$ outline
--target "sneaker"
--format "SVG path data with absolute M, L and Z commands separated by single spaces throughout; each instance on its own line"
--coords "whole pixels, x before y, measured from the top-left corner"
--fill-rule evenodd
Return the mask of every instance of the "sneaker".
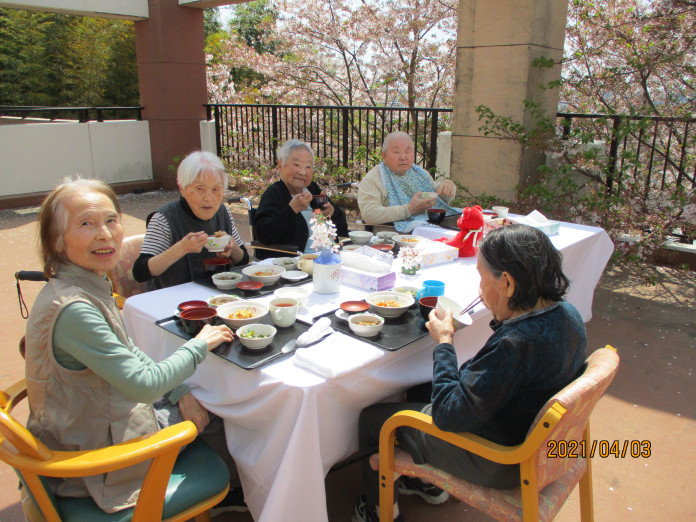
M 356 500 L 355 509 L 355 514 L 353 518 L 353 522 L 379 522 L 379 510 L 377 505 L 368 503 L 365 495 L 363 494 Z M 399 514 L 394 519 L 395 522 L 404 522 L 404 518 Z M 398 506 L 396 502 L 394 512 L 398 514 Z
M 208 510 L 209 517 L 212 518 L 227 512 L 248 512 L 248 507 L 244 501 L 244 496 L 242 488 L 235 488 L 230 490 L 224 499 L 214 507 Z
M 419 479 L 406 476 L 402 476 L 399 481 L 398 489 L 401 495 L 417 495 L 429 504 L 436 505 L 444 503 L 449 498 L 449 494 L 441 489 L 431 484 L 424 482 Z

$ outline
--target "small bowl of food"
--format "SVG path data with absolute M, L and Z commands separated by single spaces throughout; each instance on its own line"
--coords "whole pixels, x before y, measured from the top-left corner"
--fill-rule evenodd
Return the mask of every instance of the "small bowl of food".
M 348 234 L 350 238 L 354 244 L 361 245 L 369 243 L 373 235 L 372 232 L 359 230 L 357 231 L 350 231 Z
M 435 192 L 421 192 L 420 197 L 420 199 L 433 199 L 437 198 L 437 193 Z
M 371 245 L 371 248 L 373 248 L 382 252 L 389 253 L 391 253 L 393 249 L 394 245 L 393 243 L 383 243 L 381 244 L 375 244 Z
M 276 265 L 251 265 L 242 269 L 242 273 L 248 277 L 251 281 L 259 281 L 265 286 L 275 284 L 286 270 L 284 267 Z
M 262 350 L 268 347 L 272 342 L 277 331 L 275 327 L 270 325 L 259 323 L 253 323 L 240 327 L 236 332 L 239 340 L 244 347 L 250 350 Z
M 219 294 L 211 297 L 207 299 L 207 306 L 214 308 L 216 308 L 224 304 L 228 303 L 237 302 L 243 300 L 239 297 L 234 295 L 223 294 Z
M 184 308 L 180 313 L 180 320 L 186 332 L 192 335 L 197 335 L 202 328 L 207 324 L 214 324 L 217 313 L 216 309 L 205 306 L 198 307 L 194 307 Z
M 236 272 L 221 272 L 212 275 L 212 280 L 216 287 L 223 289 L 233 289 L 242 278 L 242 275 Z
M 247 294 L 253 294 L 264 286 L 262 282 L 258 281 L 241 281 L 236 284 L 236 288 L 242 291 Z
M 452 311 L 453 325 L 456 330 L 472 324 L 471 316 L 468 313 L 459 315 L 463 308 L 451 298 L 444 296 L 439 296 L 437 300 L 436 309 L 436 314 L 439 319 L 443 319 L 448 309 Z
M 193 300 L 187 301 L 177 304 L 177 309 L 180 314 L 183 310 L 187 308 L 200 307 L 205 307 L 209 306 L 206 301 L 198 300 Z
M 296 269 L 298 260 L 290 257 L 280 257 L 274 259 L 273 262 L 274 265 L 281 266 L 287 271 L 292 271 Z
M 304 304 L 311 293 L 309 289 L 300 287 L 284 287 L 278 289 L 274 291 L 274 296 L 278 298 L 291 298 L 297 300 L 300 306 L 304 305 Z
M 414 299 L 411 295 L 402 293 L 382 291 L 383 292 L 374 292 L 366 296 L 365 300 L 370 306 L 370 311 L 383 317 L 392 318 L 399 317 L 405 313 L 410 306 L 414 303 Z
M 424 320 L 428 322 L 430 312 L 437 306 L 438 296 L 427 296 L 419 299 L 418 304 L 420 313 Z
M 369 313 L 358 313 L 349 317 L 348 322 L 350 329 L 357 335 L 364 337 L 373 337 L 380 333 L 384 325 L 384 319 L 377 315 Z
M 215 235 L 208 236 L 205 246 L 206 249 L 211 252 L 223 252 L 231 240 L 231 236 L 223 232 L 216 232 Z
M 228 269 L 229 266 L 231 266 L 231 259 L 222 257 L 214 257 L 212 258 L 208 258 L 203 261 L 205 268 L 207 272 L 220 272 Z
M 322 193 L 318 195 L 314 195 L 311 201 L 310 200 L 310 205 L 312 209 L 318 209 L 323 210 L 325 205 L 329 200 L 327 195 Z
M 396 235 L 392 237 L 394 241 L 399 248 L 408 247 L 415 248 L 418 244 L 423 238 L 418 236 L 408 235 Z
M 405 294 L 409 295 L 414 299 L 414 303 L 410 306 L 414 308 L 417 304 L 415 301 L 416 294 L 419 289 L 420 288 L 408 286 L 401 286 L 393 288 L 393 291 L 396 292 Z
M 444 220 L 446 213 L 445 209 L 433 208 L 429 208 L 427 212 L 428 221 L 432 224 L 440 224 Z
M 260 318 L 264 317 L 269 311 L 268 307 L 264 304 L 247 301 L 230 303 L 222 305 L 217 308 L 217 316 L 228 326 L 234 330 L 248 324 L 254 323 L 258 323 Z
M 384 241 L 388 241 L 393 242 L 393 237 L 399 234 L 397 233 L 399 232 L 391 231 L 381 231 L 377 233 L 378 240 L 379 239 L 380 239 Z

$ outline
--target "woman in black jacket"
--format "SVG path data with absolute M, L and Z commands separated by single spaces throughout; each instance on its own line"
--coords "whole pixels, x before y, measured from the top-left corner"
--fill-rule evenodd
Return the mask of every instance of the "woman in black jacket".
M 309 223 L 312 213 L 310 206 L 313 197 L 321 194 L 322 190 L 316 182 L 312 181 L 314 162 L 314 155 L 311 146 L 305 142 L 293 139 L 284 143 L 277 151 L 278 164 L 281 179 L 268 187 L 262 196 L 254 220 L 254 235 L 256 240 L 266 244 L 289 244 L 296 245 L 300 251 L 312 251 L 308 241 L 310 234 Z M 320 209 L 323 214 L 332 220 L 339 236 L 347 236 L 348 232 L 345 212 L 328 200 Z M 258 258 L 272 257 L 274 252 L 257 250 Z

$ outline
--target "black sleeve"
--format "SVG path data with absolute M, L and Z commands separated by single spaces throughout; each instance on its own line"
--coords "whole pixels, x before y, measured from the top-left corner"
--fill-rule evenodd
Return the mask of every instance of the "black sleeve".
M 240 247 L 243 252 L 243 256 L 241 260 L 237 263 L 235 263 L 235 267 L 236 266 L 248 265 L 250 257 L 248 252 L 244 244 L 241 244 Z
M 277 244 L 292 241 L 297 235 L 297 227 L 296 214 L 293 209 L 289 206 L 289 200 L 283 194 L 283 188 L 274 183 L 264 192 L 262 196 L 254 218 L 254 223 L 253 227 L 255 239 L 265 244 Z
M 148 263 L 150 258 L 154 256 L 147 254 L 140 254 L 134 263 L 133 268 L 133 276 L 136 281 L 140 282 L 144 282 L 149 280 L 153 277 L 150 272 Z M 247 259 L 249 254 L 246 254 Z

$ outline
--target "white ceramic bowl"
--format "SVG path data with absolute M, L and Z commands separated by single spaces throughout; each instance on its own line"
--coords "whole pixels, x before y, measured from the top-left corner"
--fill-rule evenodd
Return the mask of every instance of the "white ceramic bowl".
M 212 252 L 220 252 L 224 250 L 227 246 L 230 240 L 231 240 L 231 236 L 227 234 L 219 237 L 213 236 L 208 236 L 207 240 L 205 244 L 206 249 Z
M 492 211 L 499 215 L 498 216 L 498 217 L 503 219 L 507 217 L 509 211 L 508 207 L 500 206 L 492 206 Z
M 289 298 L 296 299 L 301 307 L 305 303 L 307 299 L 310 294 L 310 290 L 306 288 L 296 287 L 284 287 L 278 289 L 274 291 L 274 295 L 279 298 Z
M 369 313 L 360 313 L 349 316 L 348 322 L 350 329 L 357 335 L 365 337 L 371 337 L 377 335 L 382 330 L 384 323 L 384 319 L 377 315 Z M 369 324 L 358 324 L 360 323 L 371 323 Z
M 307 278 L 309 274 L 306 272 L 299 270 L 286 270 L 280 277 L 288 281 L 299 281 Z
M 459 315 L 463 308 L 456 302 L 450 298 L 445 296 L 439 296 L 437 302 L 436 309 L 436 313 L 439 319 L 444 318 L 447 309 L 452 310 L 453 324 L 456 330 L 472 324 L 472 320 L 470 314 Z
M 227 303 L 236 302 L 242 301 L 242 298 L 234 295 L 223 294 L 219 294 L 211 297 L 206 300 L 208 306 L 215 308 Z
M 273 259 L 273 263 L 275 265 L 282 266 L 287 271 L 292 271 L 296 269 L 298 261 L 297 259 L 290 257 L 281 257 Z
M 236 272 L 220 272 L 212 276 L 212 280 L 215 285 L 216 286 L 221 289 L 230 289 L 235 288 L 237 283 L 242 279 L 242 275 Z
M 392 291 L 409 295 L 415 300 L 415 297 L 419 289 L 418 287 L 404 286 L 400 286 L 393 288 L 393 290 Z
M 271 285 L 277 282 L 280 277 L 286 270 L 282 266 L 272 265 L 251 265 L 242 269 L 242 273 L 247 276 L 251 280 L 258 281 L 264 284 L 264 286 Z
M 259 323 L 253 323 L 240 327 L 236 332 L 237 336 L 244 347 L 251 350 L 261 350 L 266 348 L 272 342 L 277 331 L 275 327 L 270 325 Z M 265 335 L 265 337 L 259 338 L 246 338 L 243 336 L 249 333 L 253 331 L 252 335 Z
M 393 236 L 398 235 L 398 232 L 392 231 L 381 231 L 377 233 L 377 237 L 380 239 L 389 241 L 393 241 Z
M 257 323 L 259 319 L 267 314 L 269 309 L 266 305 L 259 303 L 248 301 L 241 301 L 222 305 L 217 308 L 217 315 L 226 325 L 233 329 L 236 329 L 248 324 Z M 234 317 L 235 315 L 248 310 L 250 317 Z
M 370 311 L 384 317 L 394 318 L 403 315 L 410 306 L 414 304 L 414 298 L 409 294 L 394 292 L 382 291 L 380 292 L 374 292 L 369 294 L 365 297 L 365 301 L 370 305 Z M 387 302 L 392 301 L 398 304 L 398 306 L 385 306 L 376 304 L 380 302 Z
M 421 192 L 420 199 L 432 199 L 437 197 L 437 193 L 435 192 Z
M 348 235 L 354 244 L 360 245 L 369 243 L 373 235 L 372 232 L 366 231 L 350 231 Z
M 418 236 L 408 235 L 396 235 L 392 237 L 392 239 L 398 247 L 408 247 L 415 248 L 418 244 L 423 238 Z

